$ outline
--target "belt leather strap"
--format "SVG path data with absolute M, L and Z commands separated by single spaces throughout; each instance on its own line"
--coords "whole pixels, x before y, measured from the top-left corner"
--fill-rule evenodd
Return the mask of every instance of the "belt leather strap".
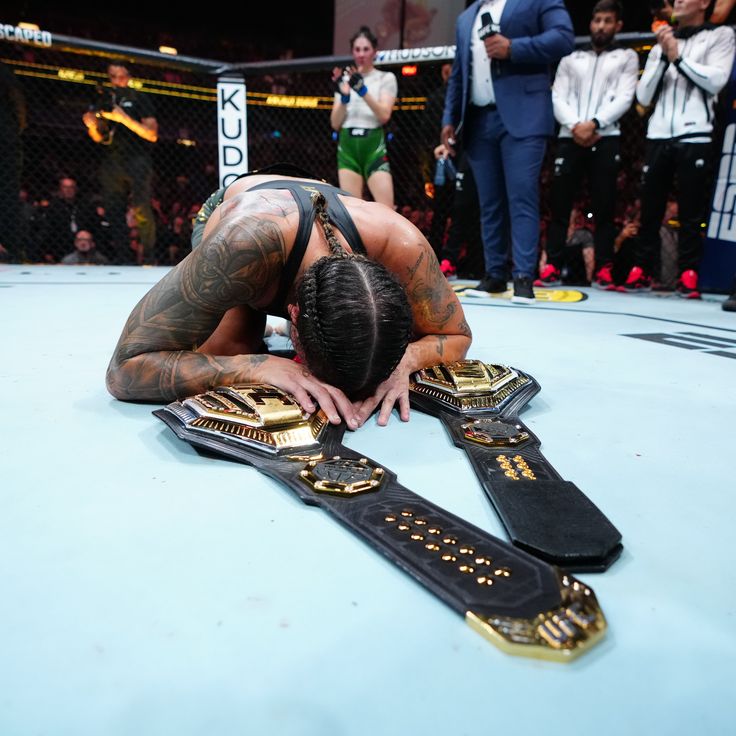
M 513 544 L 547 561 L 573 571 L 604 571 L 617 559 L 622 551 L 621 534 L 591 500 L 573 483 L 562 478 L 540 451 L 540 441 L 519 418 L 519 412 L 540 389 L 539 385 L 530 375 L 511 367 L 467 360 L 426 368 L 413 374 L 410 385 L 411 406 L 439 418 L 455 444 L 466 452 L 484 491 L 495 509 Z
M 292 397 L 268 385 L 222 387 L 152 412 L 181 438 L 199 449 L 247 463 L 290 488 L 304 503 L 320 507 L 464 617 L 473 628 L 508 653 L 566 662 L 586 651 L 603 636 L 607 625 L 592 589 L 565 572 L 493 536 L 402 486 L 393 472 L 341 444 L 345 427 L 329 424 L 321 410 L 306 417 Z

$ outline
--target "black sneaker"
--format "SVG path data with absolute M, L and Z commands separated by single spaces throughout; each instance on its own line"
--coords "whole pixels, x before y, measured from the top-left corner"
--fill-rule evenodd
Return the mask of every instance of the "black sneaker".
M 736 312 L 736 279 L 734 279 L 733 287 L 730 296 L 722 304 L 722 309 L 725 311 Z
M 533 290 L 532 281 L 531 277 L 515 277 L 513 280 L 513 295 L 511 299 L 512 303 L 532 304 L 535 302 L 535 298 Z
M 491 293 L 499 293 L 507 291 L 507 281 L 502 278 L 498 278 L 491 276 L 485 276 L 474 289 Z

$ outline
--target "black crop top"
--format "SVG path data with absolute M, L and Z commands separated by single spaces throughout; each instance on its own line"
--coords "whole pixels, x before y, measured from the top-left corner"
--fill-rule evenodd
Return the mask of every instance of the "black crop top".
M 344 235 L 350 245 L 353 252 L 366 255 L 366 250 L 359 233 L 349 213 L 337 195 L 353 196 L 348 193 L 331 185 L 315 181 L 303 182 L 291 180 L 276 180 L 258 184 L 247 191 L 253 191 L 265 189 L 284 189 L 291 192 L 299 208 L 299 223 L 294 245 L 284 265 L 276 297 L 267 309 L 268 313 L 287 318 L 284 302 L 300 266 L 309 241 L 316 214 L 310 195 L 315 191 L 322 193 L 326 199 L 329 222 Z

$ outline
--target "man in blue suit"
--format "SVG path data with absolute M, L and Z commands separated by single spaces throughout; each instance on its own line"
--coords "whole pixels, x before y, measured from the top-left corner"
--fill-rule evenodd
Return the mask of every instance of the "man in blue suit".
M 534 301 L 532 282 L 536 271 L 539 234 L 539 176 L 548 138 L 554 133 L 550 65 L 574 50 L 574 35 L 571 20 L 562 0 L 476 0 L 457 19 L 455 57 L 446 95 L 441 140 L 453 156 L 456 135 L 462 131 L 465 148 L 478 188 L 486 274 L 477 289 L 490 292 L 505 291 L 507 286 L 507 251 L 509 224 L 513 259 L 514 302 L 529 303 Z

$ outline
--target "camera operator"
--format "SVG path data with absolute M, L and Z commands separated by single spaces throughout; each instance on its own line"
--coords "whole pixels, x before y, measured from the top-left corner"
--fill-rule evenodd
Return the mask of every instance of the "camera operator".
M 150 99 L 129 86 L 131 79 L 129 71 L 122 63 L 114 62 L 108 65 L 107 72 L 112 88 L 108 96 L 106 88 L 97 89 L 98 99 L 82 117 L 90 138 L 105 147 L 101 162 L 99 175 L 106 215 L 109 222 L 112 247 L 119 263 L 135 262 L 130 247 L 126 216 L 129 193 L 143 249 L 142 262 L 150 262 L 155 242 L 155 222 L 150 202 L 153 168 L 150 148 L 158 139 L 158 125 Z

